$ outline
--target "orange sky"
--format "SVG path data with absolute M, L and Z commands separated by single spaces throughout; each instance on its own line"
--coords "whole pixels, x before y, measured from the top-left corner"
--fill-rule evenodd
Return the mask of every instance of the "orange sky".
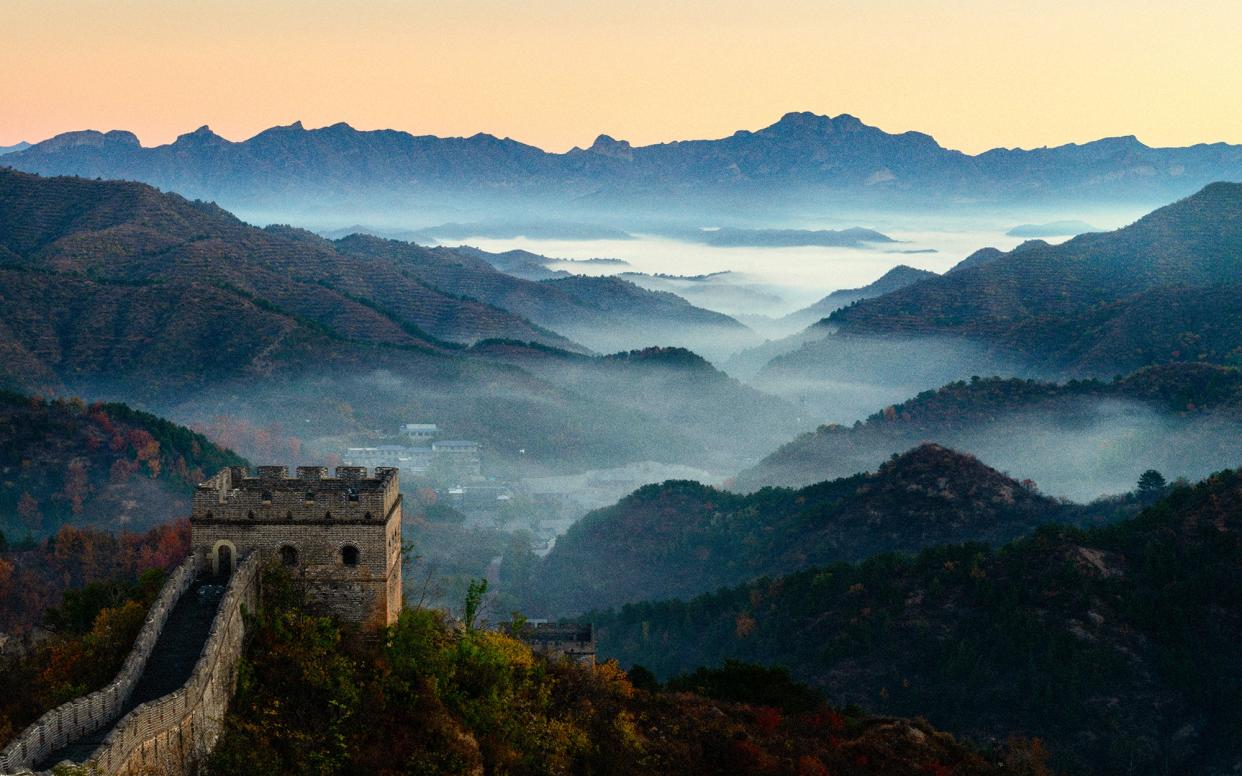
M 1242 139 L 1242 1 L 1062 0 L 764 0 L 707 2 L 562 0 L 385 0 L 377 2 L 306 0 L 5 0 L 0 5 L 0 146 L 82 128 L 134 130 L 146 144 L 163 143 L 206 122 L 226 138 L 243 139 L 268 126 L 301 120 L 309 127 L 345 121 L 357 127 L 453 135 L 491 132 L 555 150 L 587 144 L 601 131 L 639 143 L 721 135 L 770 123 L 789 110 L 854 114 L 889 131 L 924 130 L 949 146 L 973 152 L 1000 145 L 1032 147 L 1132 133 L 1154 146 Z

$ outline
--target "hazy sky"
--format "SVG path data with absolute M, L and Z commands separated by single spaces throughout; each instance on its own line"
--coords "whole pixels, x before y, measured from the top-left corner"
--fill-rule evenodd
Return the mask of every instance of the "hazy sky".
M 1155 146 L 1242 139 L 1242 3 L 1237 0 L 836 0 L 715 0 L 711 2 L 564 0 L 386 0 L 378 2 L 297 0 L 5 0 L 0 3 L 0 144 L 38 140 L 69 129 L 131 129 L 147 144 L 165 143 L 205 122 L 230 139 L 243 139 L 268 126 L 301 120 L 309 127 L 346 121 L 357 127 L 453 135 L 489 132 L 556 150 L 589 143 L 601 131 L 639 143 L 727 134 L 765 126 L 789 110 L 853 114 L 888 131 L 925 130 L 949 146 L 973 152 L 1000 145 L 1032 147 L 1132 133 Z

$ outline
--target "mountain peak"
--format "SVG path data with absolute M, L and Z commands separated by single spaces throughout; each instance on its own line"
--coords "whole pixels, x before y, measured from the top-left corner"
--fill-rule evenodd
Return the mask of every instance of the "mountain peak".
M 227 141 L 216 133 L 207 125 L 203 125 L 192 132 L 180 135 L 175 142 L 180 143 L 204 144 L 223 143 Z
M 606 134 L 600 134 L 586 151 L 611 158 L 633 159 L 633 148 L 629 141 L 618 140 Z
M 866 125 L 858 118 L 849 114 L 842 114 L 832 117 L 807 111 L 785 113 L 778 122 L 760 131 L 760 133 L 783 135 L 824 135 L 839 132 L 850 132 L 868 129 Z
M 84 130 L 61 133 L 48 140 L 36 144 L 34 148 L 47 151 L 58 151 L 78 147 L 128 146 L 136 148 L 140 147 L 140 142 L 134 133 L 122 130 L 114 130 L 104 133 L 94 130 Z

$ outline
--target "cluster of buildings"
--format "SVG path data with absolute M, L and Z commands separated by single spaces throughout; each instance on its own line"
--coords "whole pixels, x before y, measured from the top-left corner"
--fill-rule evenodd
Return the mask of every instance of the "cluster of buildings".
M 477 442 L 466 440 L 440 439 L 437 424 L 408 423 L 401 426 L 399 435 L 409 444 L 347 448 L 343 456 L 344 465 L 374 468 L 395 468 L 410 476 L 426 476 L 456 484 L 482 481 L 480 446 Z

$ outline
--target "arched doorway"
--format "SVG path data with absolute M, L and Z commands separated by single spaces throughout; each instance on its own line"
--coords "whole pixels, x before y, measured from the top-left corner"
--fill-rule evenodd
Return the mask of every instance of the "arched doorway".
M 236 570 L 236 548 L 231 542 L 222 540 L 215 543 L 210 559 L 213 576 L 230 576 Z

